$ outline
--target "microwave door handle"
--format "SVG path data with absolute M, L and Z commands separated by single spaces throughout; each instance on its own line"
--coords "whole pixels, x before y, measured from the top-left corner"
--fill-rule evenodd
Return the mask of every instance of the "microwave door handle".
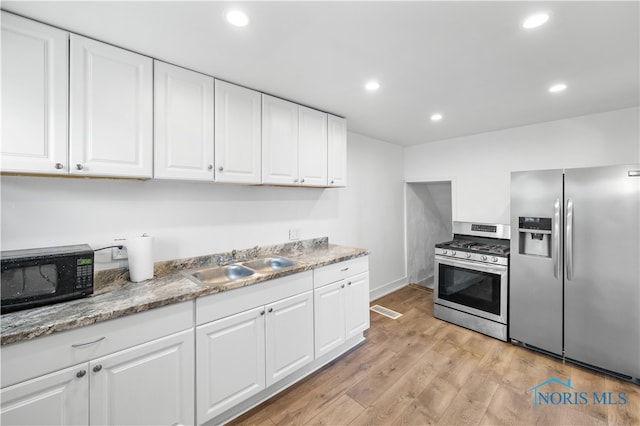
M 560 274 L 560 225 L 561 213 L 560 211 L 561 207 L 560 199 L 556 199 L 554 204 L 554 208 L 553 243 L 553 253 L 552 251 L 553 260 L 554 276 L 557 280 Z
M 567 280 L 573 280 L 573 213 L 573 202 L 570 198 L 567 199 L 566 214 L 566 226 L 565 255 L 566 259 L 565 260 L 566 276 Z

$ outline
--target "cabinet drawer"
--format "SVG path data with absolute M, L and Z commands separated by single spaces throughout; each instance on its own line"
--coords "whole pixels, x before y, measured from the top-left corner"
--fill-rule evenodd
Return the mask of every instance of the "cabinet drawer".
M 22 342 L 2 346 L 1 385 L 3 387 L 70 366 L 103 356 L 193 327 L 193 300 L 183 303 L 171 305 L 124 317 L 107 321 Z
M 258 306 L 267 304 L 311 290 L 313 286 L 312 271 L 307 271 L 257 284 L 227 291 L 196 299 L 196 326 L 254 308 Z
M 314 270 L 314 289 L 346 278 L 358 274 L 368 271 L 368 256 L 362 257 L 342 262 L 333 264 Z

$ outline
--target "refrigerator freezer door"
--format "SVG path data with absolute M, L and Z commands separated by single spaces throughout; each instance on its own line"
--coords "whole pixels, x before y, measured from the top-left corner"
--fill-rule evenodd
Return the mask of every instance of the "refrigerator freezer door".
M 572 203 L 572 212 L 567 212 L 567 238 L 572 238 L 572 242 L 567 241 L 566 264 L 572 270 L 565 272 L 565 357 L 636 378 L 640 377 L 640 177 L 629 176 L 629 170 L 640 170 L 640 165 L 632 165 L 577 169 L 566 169 L 565 174 L 565 206 Z
M 512 172 L 511 177 L 511 246 L 510 263 L 509 334 L 510 338 L 561 356 L 563 347 L 562 310 L 563 285 L 561 269 L 562 255 L 562 223 L 563 171 L 559 169 L 528 172 Z M 520 232 L 520 218 L 551 218 L 551 234 L 535 234 L 530 229 L 525 232 Z M 529 250 L 530 245 L 541 242 L 536 238 L 550 238 L 551 246 L 548 255 L 541 255 L 541 250 Z

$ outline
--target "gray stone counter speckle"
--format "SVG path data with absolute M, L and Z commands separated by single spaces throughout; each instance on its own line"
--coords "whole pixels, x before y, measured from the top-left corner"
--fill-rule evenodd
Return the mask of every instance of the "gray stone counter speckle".
M 194 299 L 198 297 L 217 293 L 256 284 L 276 278 L 367 255 L 367 250 L 328 244 L 328 240 L 324 238 L 259 248 L 255 248 L 237 252 L 235 257 L 230 253 L 226 253 L 174 261 L 159 262 L 154 265 L 155 278 L 139 283 L 129 282 L 126 270 L 103 271 L 96 273 L 95 291 L 93 296 L 32 309 L 5 314 L 0 317 L 1 346 L 29 339 L 125 316 L 131 314 Z M 263 257 L 276 254 L 297 261 L 298 265 L 274 273 L 256 274 L 244 279 L 240 279 L 223 286 L 202 285 L 186 277 L 184 271 L 200 267 L 239 262 L 256 256 Z

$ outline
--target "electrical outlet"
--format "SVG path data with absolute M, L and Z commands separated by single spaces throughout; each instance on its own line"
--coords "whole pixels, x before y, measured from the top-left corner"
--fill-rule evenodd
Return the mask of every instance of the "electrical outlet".
M 291 228 L 289 231 L 289 240 L 298 240 L 299 238 L 299 234 L 300 230 L 297 228 Z
M 122 250 L 117 247 L 113 247 L 112 250 L 112 260 L 118 260 L 127 259 L 128 257 L 127 249 L 124 245 L 124 244 L 126 240 L 124 239 L 114 239 L 113 244 L 115 246 L 122 246 Z

